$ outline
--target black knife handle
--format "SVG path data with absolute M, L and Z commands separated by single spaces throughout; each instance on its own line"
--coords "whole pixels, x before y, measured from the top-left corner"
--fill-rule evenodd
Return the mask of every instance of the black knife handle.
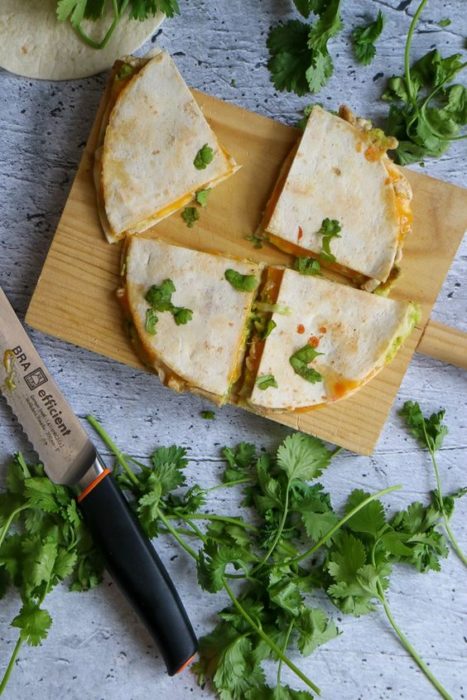
M 97 546 L 101 549 L 108 570 L 139 615 L 156 641 L 165 661 L 169 675 L 173 675 L 185 668 L 197 652 L 197 640 L 185 610 L 170 577 L 149 540 L 142 530 L 127 501 L 107 469 L 78 497 L 78 503 Z

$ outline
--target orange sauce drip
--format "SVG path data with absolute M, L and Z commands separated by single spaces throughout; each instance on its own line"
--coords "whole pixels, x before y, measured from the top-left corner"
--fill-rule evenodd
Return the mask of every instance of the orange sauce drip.
M 297 327 L 297 333 L 302 334 L 304 333 L 305 329 L 305 328 L 303 324 L 299 324 Z
M 309 345 L 313 348 L 315 348 L 319 346 L 320 340 L 317 336 L 311 336 L 308 341 L 308 345 Z

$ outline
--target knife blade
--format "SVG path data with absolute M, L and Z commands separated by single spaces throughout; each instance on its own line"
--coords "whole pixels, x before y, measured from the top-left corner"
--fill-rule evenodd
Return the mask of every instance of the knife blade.
M 193 658 L 197 649 L 197 640 L 185 610 L 171 579 L 155 550 L 142 530 L 129 505 L 90 439 L 32 344 L 2 289 L 0 287 L 0 390 L 44 465 L 44 469 L 52 481 L 78 488 L 77 501 L 95 541 L 102 551 L 107 568 L 155 639 L 165 660 L 169 675 L 173 675 L 186 667 Z

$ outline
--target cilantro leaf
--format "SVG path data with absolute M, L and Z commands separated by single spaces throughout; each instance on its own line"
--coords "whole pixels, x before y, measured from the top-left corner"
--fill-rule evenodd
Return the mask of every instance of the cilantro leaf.
M 232 269 L 227 269 L 224 274 L 225 279 L 230 283 L 233 288 L 239 291 L 248 292 L 254 291 L 257 287 L 258 281 L 254 275 L 244 275 Z
M 204 144 L 197 153 L 194 159 L 193 163 L 196 169 L 201 170 L 206 169 L 209 164 L 213 161 L 214 157 L 214 151 L 208 144 Z
M 222 455 L 228 464 L 221 478 L 224 483 L 246 479 L 250 479 L 253 466 L 256 461 L 256 449 L 254 444 L 242 442 L 233 448 L 225 447 L 222 450 Z
M 32 602 L 25 602 L 22 607 L 19 614 L 12 620 L 11 625 L 20 629 L 20 634 L 23 641 L 33 646 L 37 646 L 46 638 L 52 622 L 50 615 L 46 610 L 42 609 Z
M 328 262 L 335 263 L 335 256 L 331 253 L 330 246 L 332 238 L 341 238 L 339 234 L 342 229 L 340 224 L 337 220 L 326 218 L 322 221 L 321 227 L 317 233 L 322 235 L 322 249 L 320 253 L 320 257 Z
M 192 228 L 196 222 L 200 219 L 200 215 L 199 211 L 196 207 L 190 206 L 184 209 L 181 213 L 181 217 L 185 222 L 188 228 Z
M 187 308 L 181 307 L 175 307 L 172 312 L 176 325 L 184 325 L 191 321 L 193 315 L 193 311 Z
M 297 374 L 307 381 L 314 383 L 322 380 L 321 374 L 315 369 L 308 367 L 309 363 L 314 360 L 317 356 L 323 354 L 318 352 L 312 347 L 309 345 L 305 345 L 290 356 L 289 361 L 296 374 Z
M 304 275 L 321 275 L 321 266 L 318 260 L 310 257 L 296 257 L 293 266 L 295 270 Z
M 256 386 L 261 390 L 265 390 L 271 387 L 278 388 L 277 382 L 275 378 L 271 373 L 266 375 L 261 375 L 257 377 L 256 382 Z
M 307 608 L 301 612 L 299 617 L 295 626 L 299 633 L 298 646 L 301 652 L 304 656 L 308 656 L 319 646 L 337 637 L 339 632 L 334 622 L 327 617 L 323 610 L 319 608 Z
M 300 96 L 306 94 L 309 90 L 309 85 L 306 73 L 311 63 L 313 54 L 308 45 L 308 35 L 309 29 L 307 25 L 299 20 L 291 20 L 284 24 L 280 24 L 270 30 L 267 42 L 270 55 L 268 65 L 271 75 L 271 79 L 277 90 L 293 92 Z
M 310 480 L 320 476 L 325 468 L 329 465 L 332 453 L 326 448 L 322 441 L 317 438 L 311 436 L 307 436 L 299 433 L 296 433 L 287 437 L 279 447 L 277 451 L 277 464 L 287 475 L 290 482 L 296 479 Z
M 376 539 L 381 530 L 383 530 L 386 524 L 384 511 L 382 503 L 378 500 L 374 500 L 368 503 L 349 519 L 346 524 L 349 529 L 358 533 L 366 533 L 373 536 Z M 347 500 L 345 511 L 349 512 L 363 501 L 371 495 L 359 489 L 355 489 L 351 493 Z
M 245 559 L 248 560 L 249 555 L 243 548 L 230 545 L 220 545 L 209 537 L 199 555 L 197 565 L 198 581 L 199 585 L 205 590 L 214 593 L 222 589 L 224 584 L 224 578 L 227 566 L 232 564 L 237 568 L 244 563 Z
M 172 295 L 176 290 L 175 286 L 171 279 L 166 279 L 159 285 L 152 285 L 147 292 L 145 296 L 145 299 L 155 311 L 163 312 L 172 310 Z
M 433 413 L 429 418 L 425 418 L 418 403 L 411 401 L 406 401 L 400 410 L 399 413 L 404 419 L 413 436 L 423 445 L 427 447 L 431 452 L 440 449 L 448 432 L 447 426 L 442 422 L 445 415 L 445 410 L 441 410 L 437 413 Z
M 146 332 L 152 335 L 156 334 L 156 325 L 158 321 L 157 315 L 152 307 L 151 307 L 146 310 L 145 323 L 145 328 Z
M 192 310 L 182 307 L 175 307 L 172 301 L 172 295 L 176 290 L 174 283 L 171 279 L 166 279 L 159 285 L 152 285 L 147 292 L 144 299 L 150 304 L 150 308 L 146 312 L 145 328 L 148 333 L 155 334 L 158 320 L 157 316 L 155 312 L 171 312 L 177 326 L 188 323 L 192 318 Z
M 374 43 L 382 33 L 384 25 L 384 15 L 379 10 L 376 20 L 366 25 L 356 27 L 352 32 L 352 43 L 355 55 L 359 62 L 365 65 L 370 64 L 376 54 L 376 50 Z
M 211 190 L 210 188 L 206 188 L 208 189 L 203 189 L 198 191 L 195 196 L 196 202 L 202 207 L 203 207 L 207 206 L 207 202 L 209 194 L 210 194 Z
M 314 24 L 309 25 L 297 20 L 291 20 L 284 24 L 280 24 L 270 30 L 267 43 L 270 55 L 268 66 L 271 73 L 271 78 L 276 88 L 280 90 L 292 91 L 301 96 L 309 91 L 316 92 L 325 84 L 333 72 L 333 63 L 327 47 L 328 41 L 341 30 L 342 24 L 339 13 L 340 0 L 315 1 L 311 0 L 298 0 L 296 7 L 305 18 L 313 11 L 318 17 Z
M 215 418 L 215 412 L 211 410 L 202 410 L 201 412 L 200 410 L 200 415 L 203 419 L 208 420 L 214 420 Z

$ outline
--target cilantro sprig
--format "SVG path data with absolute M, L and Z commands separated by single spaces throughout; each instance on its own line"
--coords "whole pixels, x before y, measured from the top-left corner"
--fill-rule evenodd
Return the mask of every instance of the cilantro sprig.
M 421 445 L 427 448 L 430 454 L 436 481 L 436 491 L 432 495 L 433 501 L 442 515 L 443 523 L 452 547 L 463 564 L 467 567 L 467 557 L 460 547 L 450 526 L 450 519 L 454 506 L 454 499 L 464 495 L 467 489 L 462 489 L 449 496 L 443 496 L 440 474 L 436 456 L 437 451 L 441 448 L 445 437 L 448 432 L 448 428 L 443 422 L 446 410 L 440 410 L 427 418 L 423 414 L 419 404 L 413 401 L 406 401 L 399 413 L 409 430 Z
M 67 579 L 71 590 L 84 591 L 97 585 L 102 579 L 103 564 L 77 507 L 73 492 L 66 487 L 52 483 L 46 475 L 41 464 L 27 464 L 21 454 L 16 454 L 8 467 L 6 478 L 6 491 L 0 494 L 0 599 L 11 588 L 16 587 L 21 598 L 22 607 L 11 623 L 20 633 L 0 683 L 0 695 L 4 691 L 23 644 L 37 646 L 46 638 L 52 623 L 52 616 L 42 605 L 49 592 L 59 583 Z
M 167 17 L 172 17 L 179 13 L 178 0 L 110 0 L 62 0 L 57 0 L 57 8 L 56 13 L 58 21 L 65 21 L 69 20 L 73 28 L 81 39 L 90 47 L 96 49 L 103 49 L 107 45 L 120 21 L 126 15 L 135 20 L 144 20 L 155 15 L 160 11 L 165 13 Z M 111 22 L 100 41 L 96 40 L 87 34 L 82 25 L 83 20 L 102 21 L 105 12 L 110 5 L 113 15 Z
M 398 139 L 399 145 L 395 152 L 397 163 L 406 164 L 422 161 L 426 157 L 437 157 L 446 151 L 451 141 L 467 138 L 467 135 L 460 135 L 460 129 L 467 124 L 467 99 L 466 88 L 461 84 L 449 84 L 467 65 L 462 59 L 462 54 L 454 54 L 443 58 L 438 49 L 433 49 L 410 66 L 410 51 L 415 28 L 427 0 L 422 0 L 415 13 L 411 22 L 404 51 L 404 75 L 391 77 L 382 98 L 390 103 L 389 113 L 386 122 L 385 131 Z
M 218 613 L 219 621 L 213 630 L 200 640 L 200 659 L 193 668 L 201 685 L 210 682 L 220 697 L 240 698 L 269 697 L 310 698 L 309 692 L 293 690 L 281 682 L 281 670 L 284 664 L 315 694 L 320 690 L 297 666 L 288 654 L 294 649 L 307 656 L 318 646 L 331 640 L 339 633 L 334 622 L 323 609 L 309 604 L 304 594 L 322 588 L 341 611 L 355 615 L 371 613 L 379 602 L 400 642 L 446 700 L 449 695 L 409 642 L 394 619 L 387 597 L 392 567 L 399 562 L 411 565 L 418 571 L 439 570 L 441 558 L 448 554 L 444 536 L 439 530 L 442 514 L 433 503 L 427 507 L 418 502 L 388 518 L 378 498 L 400 487 L 389 487 L 375 494 L 353 490 L 347 501 L 344 514 L 340 517 L 332 507 L 330 497 L 317 480 L 338 450 L 330 451 L 320 440 L 297 433 L 286 438 L 275 453 L 257 453 L 255 446 L 245 443 L 222 451 L 227 464 L 222 476 L 222 483 L 207 490 L 198 485 L 185 488 L 185 451 L 174 447 L 153 453 L 150 467 L 137 463 L 140 471 L 134 472 L 130 465 L 133 460 L 120 452 L 97 423 L 99 433 L 116 457 L 121 470 L 117 478 L 128 492 L 148 534 L 168 532 L 195 562 L 200 586 L 209 593 L 224 591 L 229 604 Z M 213 513 L 209 505 L 211 491 L 218 501 L 217 489 L 240 487 L 243 495 L 242 507 L 254 509 L 253 523 L 244 517 Z M 275 689 L 266 684 L 262 663 L 268 659 L 275 660 L 278 666 Z
M 384 14 L 379 10 L 376 20 L 365 25 L 354 28 L 351 36 L 353 49 L 356 57 L 359 62 L 365 65 L 370 64 L 376 54 L 376 48 L 374 44 L 381 34 L 384 26 Z
M 309 593 L 322 589 L 342 612 L 357 615 L 371 612 L 380 604 L 401 643 L 446 700 L 450 696 L 416 652 L 395 621 L 387 599 L 392 567 L 401 562 L 421 572 L 440 569 L 440 561 L 449 551 L 442 531 L 443 509 L 436 497 L 428 507 L 416 502 L 388 517 L 379 498 L 401 487 L 391 486 L 371 495 L 357 489 L 350 493 L 342 516 L 333 509 L 330 497 L 318 480 L 340 449 L 329 449 L 319 439 L 296 433 L 287 437 L 275 452 L 259 452 L 247 442 L 221 451 L 226 464 L 219 484 L 207 489 L 199 484 L 187 485 L 186 469 L 188 464 L 186 450 L 176 446 L 155 448 L 146 464 L 123 453 L 94 417 L 87 418 L 116 460 L 114 476 L 126 492 L 147 536 L 170 535 L 195 563 L 200 587 L 210 593 L 223 591 L 226 601 L 214 629 L 200 640 L 200 659 L 193 668 L 201 685 L 210 682 L 221 698 L 312 698 L 308 691 L 318 694 L 320 689 L 297 665 L 291 654 L 309 655 L 319 646 L 332 640 L 340 633 L 328 612 L 310 601 Z M 98 582 L 102 566 L 85 529 L 70 491 L 47 480 L 41 466 L 32 467 L 17 456 L 7 474 L 7 491 L 0 498 L 0 594 L 7 585 L 19 587 L 24 605 L 12 624 L 20 629 L 20 636 L 0 689 L 4 688 L 22 643 L 38 644 L 46 637 L 51 621 L 50 615 L 42 608 L 43 598 L 53 585 L 71 575 L 72 587 L 81 590 Z M 214 512 L 213 504 L 219 504 L 218 489 L 240 488 L 244 513 Z M 282 667 L 287 666 L 308 690 L 295 690 L 282 682 Z M 267 684 L 262 662 L 269 660 L 277 664 L 276 687 Z M 427 432 L 439 444 L 437 421 Z M 455 500 L 448 501 L 451 513 Z
M 308 24 L 299 20 L 292 20 L 274 27 L 270 30 L 267 42 L 270 58 L 268 65 L 274 85 L 278 90 L 292 91 L 299 95 L 318 92 L 326 83 L 333 73 L 334 68 L 332 59 L 328 49 L 328 42 L 342 30 L 342 23 L 340 15 L 340 0 L 294 0 L 297 9 L 303 17 L 308 18 L 312 12 L 317 17 L 314 23 Z

